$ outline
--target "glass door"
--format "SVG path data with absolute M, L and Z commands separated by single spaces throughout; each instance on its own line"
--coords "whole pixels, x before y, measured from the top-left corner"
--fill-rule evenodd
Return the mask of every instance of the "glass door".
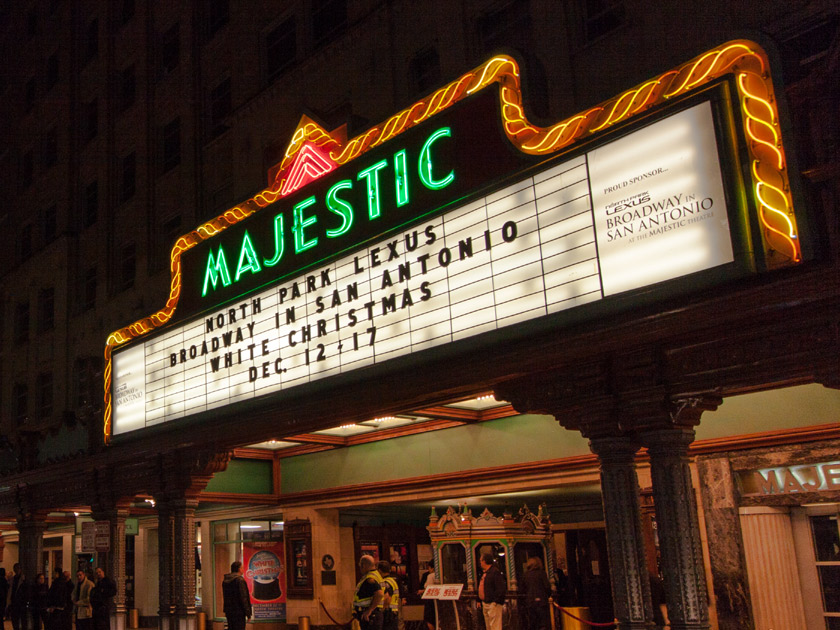
M 810 516 L 810 522 L 817 568 L 820 583 L 825 625 L 826 630 L 840 630 L 840 529 L 838 529 L 838 514 Z

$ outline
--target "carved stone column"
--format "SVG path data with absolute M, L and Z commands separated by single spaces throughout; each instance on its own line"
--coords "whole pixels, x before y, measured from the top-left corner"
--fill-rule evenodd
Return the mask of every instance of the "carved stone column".
M 19 533 L 19 562 L 27 583 L 34 584 L 37 574 L 42 571 L 43 533 L 47 530 L 46 513 L 33 512 L 19 515 L 17 522 L 17 526 Z
M 610 566 L 614 613 L 620 630 L 639 630 L 653 628 L 649 578 L 646 564 L 642 526 L 640 517 L 639 490 L 634 458 L 640 447 L 634 440 L 622 437 L 603 437 L 590 440 L 590 448 L 599 458 L 603 502 Z
M 195 548 L 196 538 L 195 515 L 199 494 L 215 473 L 224 470 L 230 457 L 230 453 L 198 452 L 175 452 L 164 454 L 160 459 L 160 488 L 154 493 L 159 521 L 159 574 L 160 630 L 196 630 L 195 592 L 196 588 L 195 567 Z
M 659 538 L 667 608 L 672 630 L 706 630 L 710 627 L 706 584 L 697 509 L 687 453 L 688 448 L 694 439 L 694 429 L 678 427 L 647 431 L 640 434 L 641 441 L 648 449 L 651 465 L 652 485 Z
M 125 506 L 108 507 L 98 506 L 92 506 L 92 515 L 95 521 L 108 521 L 109 525 L 110 545 L 110 551 L 100 557 L 100 564 L 105 572 L 116 583 L 116 594 L 113 600 L 113 607 L 111 613 L 111 629 L 116 630 L 126 630 L 126 600 L 125 596 L 126 582 L 126 520 L 130 510 Z
M 174 550 L 173 527 L 173 518 L 170 503 L 165 497 L 156 497 L 155 504 L 158 514 L 158 559 L 159 581 L 159 630 L 170 630 L 170 620 L 173 610 L 173 558 Z
M 198 498 L 185 498 L 181 500 L 174 500 L 170 502 L 172 517 L 173 555 L 173 595 L 172 599 L 174 619 L 180 620 L 177 624 L 177 628 L 183 630 L 190 630 L 195 627 L 195 593 L 196 589 L 195 562 L 195 543 L 196 539 L 195 516 L 195 510 L 198 505 Z M 187 619 L 192 620 L 191 624 L 183 623 Z

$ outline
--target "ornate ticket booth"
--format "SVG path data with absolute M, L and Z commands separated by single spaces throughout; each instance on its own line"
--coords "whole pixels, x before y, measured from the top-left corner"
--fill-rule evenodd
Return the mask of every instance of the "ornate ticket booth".
M 444 604 L 438 607 L 440 628 L 452 628 L 481 629 L 484 625 L 481 611 L 477 606 L 477 590 L 481 575 L 479 560 L 482 554 L 491 553 L 508 583 L 507 601 L 503 626 L 513 630 L 526 627 L 524 606 L 521 602 L 525 596 L 519 588 L 528 558 L 539 557 L 554 588 L 554 555 L 551 543 L 551 522 L 541 505 L 536 515 L 525 505 L 515 515 L 507 512 L 497 517 L 486 508 L 477 518 L 465 504 L 457 509 L 450 506 L 442 516 L 438 516 L 433 507 L 428 528 L 432 545 L 438 581 L 447 584 L 464 584 L 464 591 L 455 608 Z M 456 626 L 455 609 L 459 618 Z

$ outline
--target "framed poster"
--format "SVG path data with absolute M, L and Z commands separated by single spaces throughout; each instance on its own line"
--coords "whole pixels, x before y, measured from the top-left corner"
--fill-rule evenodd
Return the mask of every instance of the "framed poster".
M 313 580 L 311 524 L 308 519 L 300 519 L 285 522 L 284 531 L 286 539 L 287 553 L 289 560 L 289 570 L 287 574 L 287 590 L 289 597 L 311 599 L 314 595 Z

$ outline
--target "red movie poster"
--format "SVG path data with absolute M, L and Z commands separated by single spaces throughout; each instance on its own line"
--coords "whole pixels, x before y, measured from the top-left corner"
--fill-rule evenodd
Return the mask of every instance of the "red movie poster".
M 244 541 L 243 546 L 243 558 L 244 576 L 248 584 L 253 610 L 253 620 L 286 621 L 285 567 L 284 548 L 283 540 L 268 540 L 266 541 Z

